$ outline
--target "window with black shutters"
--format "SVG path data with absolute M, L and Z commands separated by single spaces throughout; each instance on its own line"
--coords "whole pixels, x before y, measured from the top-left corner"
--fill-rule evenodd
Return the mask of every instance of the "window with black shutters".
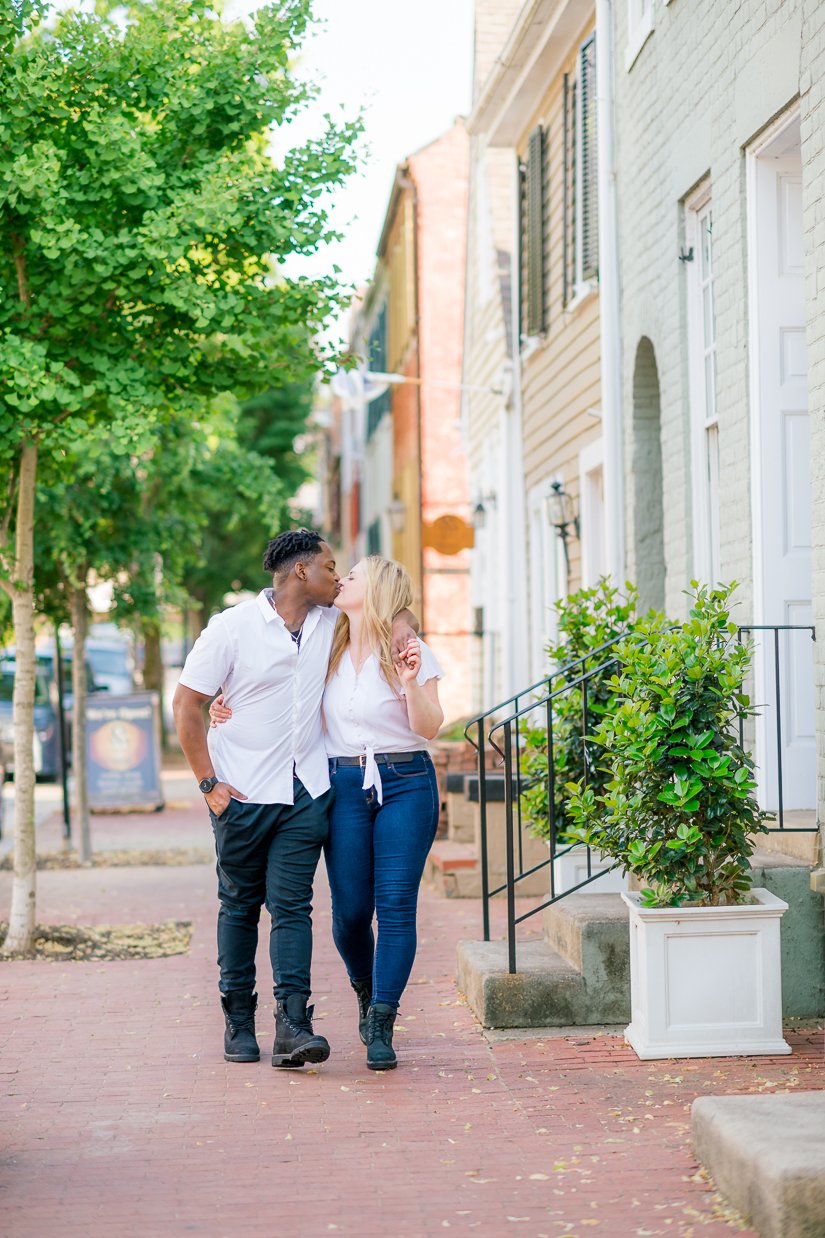
M 575 72 L 564 77 L 563 156 L 564 179 L 563 240 L 564 266 L 563 273 L 563 298 L 566 305 L 598 279 L 598 190 L 596 106 L 596 39 L 593 33 L 581 47 Z
M 523 318 L 522 334 L 533 337 L 542 334 L 547 328 L 548 251 L 547 246 L 547 163 L 545 130 L 540 124 L 534 128 L 529 137 L 527 162 L 523 174 L 522 186 L 523 252 L 522 256 Z
M 376 519 L 369 524 L 366 533 L 366 551 L 368 555 L 381 555 L 381 526 L 380 519 Z
M 596 44 L 594 33 L 581 47 L 579 61 L 579 125 L 580 169 L 580 266 L 581 280 L 585 282 L 598 279 L 598 194 L 596 104 Z
M 376 318 L 370 333 L 367 352 L 367 362 L 368 370 L 378 373 L 386 373 L 388 368 L 387 359 L 387 308 L 383 305 Z M 367 417 L 367 440 L 371 439 L 380 421 L 390 408 L 390 393 L 387 391 L 369 402 Z

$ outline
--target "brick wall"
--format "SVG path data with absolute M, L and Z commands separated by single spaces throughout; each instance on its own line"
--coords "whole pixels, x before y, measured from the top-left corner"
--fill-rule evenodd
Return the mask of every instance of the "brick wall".
M 449 132 L 408 159 L 409 172 L 417 193 L 418 356 L 422 383 L 420 390 L 421 455 L 421 518 L 428 525 L 444 514 L 468 519 L 469 508 L 467 460 L 460 427 L 460 388 L 462 369 L 468 166 L 468 137 L 460 118 Z M 423 552 L 423 625 L 430 644 L 448 673 L 440 693 L 447 722 L 470 712 L 472 697 L 470 683 L 471 659 L 469 568 L 469 550 L 446 556 L 427 546 Z

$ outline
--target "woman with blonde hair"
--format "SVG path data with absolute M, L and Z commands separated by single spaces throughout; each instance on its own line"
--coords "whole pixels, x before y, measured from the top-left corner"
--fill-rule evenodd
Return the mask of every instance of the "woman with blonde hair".
M 413 592 L 410 576 L 401 564 L 373 555 L 362 559 L 342 580 L 334 604 L 341 612 L 335 629 L 323 701 L 325 737 L 334 796 L 325 853 L 332 898 L 333 937 L 359 1002 L 359 1033 L 367 1048 L 367 1066 L 375 1070 L 393 1069 L 398 1063 L 393 1047 L 393 1022 L 415 958 L 417 898 L 425 862 L 435 836 L 439 815 L 439 795 L 433 763 L 422 740 L 434 739 L 443 721 L 436 682 L 444 675 L 432 651 L 418 638 L 410 638 L 401 656 L 392 658 L 392 618 L 412 606 Z M 215 721 L 226 721 L 232 714 L 218 698 L 209 711 Z M 378 930 L 376 943 L 371 925 L 375 916 Z
M 393 662 L 391 647 L 392 617 L 412 605 L 413 593 L 409 574 L 399 563 L 369 555 L 344 576 L 335 604 L 341 612 L 333 641 L 323 705 L 331 782 L 336 791 L 325 854 L 332 896 L 333 936 L 359 1001 L 359 1031 L 367 1047 L 367 1066 L 378 1071 L 397 1066 L 392 1043 L 394 1019 L 415 958 L 417 897 L 426 858 L 435 836 L 439 814 L 439 795 L 433 763 L 422 741 L 434 738 L 443 722 L 436 681 L 444 674 L 430 649 L 421 640 L 410 639 L 401 658 Z M 372 933 L 373 914 L 377 919 L 377 944 Z

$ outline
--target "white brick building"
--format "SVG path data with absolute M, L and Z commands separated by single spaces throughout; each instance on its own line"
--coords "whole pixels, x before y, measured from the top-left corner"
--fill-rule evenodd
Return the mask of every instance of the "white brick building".
M 616 175 L 620 277 L 627 575 L 639 583 L 644 601 L 682 615 L 690 579 L 740 581 L 738 614 L 742 623 L 817 626 L 817 644 L 803 631 L 779 636 L 783 690 L 782 737 L 786 808 L 813 808 L 816 736 L 819 747 L 818 819 L 825 817 L 825 412 L 825 316 L 820 294 L 825 282 L 825 161 L 823 150 L 825 46 L 825 8 L 819 0 L 669 0 L 614 0 Z M 757 661 L 756 700 L 774 706 L 772 645 L 763 640 Z M 765 800 L 770 805 L 776 773 L 770 751 L 776 712 L 768 709 L 760 738 Z

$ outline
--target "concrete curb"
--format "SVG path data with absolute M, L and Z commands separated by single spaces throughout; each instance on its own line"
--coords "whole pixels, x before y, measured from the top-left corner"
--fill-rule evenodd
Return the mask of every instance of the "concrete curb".
M 763 1238 L 822 1238 L 825 1233 L 825 1091 L 802 1093 L 697 1098 L 692 1105 L 692 1138 L 697 1155 L 709 1171 L 723 1196 L 750 1220 Z

